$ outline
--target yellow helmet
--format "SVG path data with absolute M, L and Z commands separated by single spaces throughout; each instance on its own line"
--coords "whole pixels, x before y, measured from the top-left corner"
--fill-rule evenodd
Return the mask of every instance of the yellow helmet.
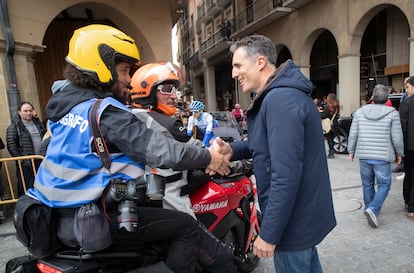
M 115 70 L 116 63 L 123 61 L 130 63 L 138 68 L 140 56 L 137 46 L 132 38 L 116 28 L 105 25 L 93 24 L 75 30 L 69 44 L 69 52 L 65 59 L 70 64 L 71 64 L 84 73 L 92 77 L 99 85 L 103 86 L 112 85 L 117 79 L 117 74 Z
M 138 104 L 145 108 L 156 108 L 157 104 L 156 93 L 156 87 L 162 83 L 169 83 L 173 84 L 178 88 L 183 85 L 184 79 L 182 71 L 179 67 L 174 64 L 170 62 L 160 62 L 156 63 L 152 63 L 144 65 L 137 70 L 132 77 L 130 84 L 132 88 L 129 90 L 131 97 L 133 103 Z

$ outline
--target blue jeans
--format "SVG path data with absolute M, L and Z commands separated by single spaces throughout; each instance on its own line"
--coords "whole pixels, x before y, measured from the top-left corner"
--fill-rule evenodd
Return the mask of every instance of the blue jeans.
M 286 251 L 276 250 L 274 254 L 274 259 L 275 271 L 278 273 L 322 273 L 323 271 L 319 259 L 316 247 L 312 247 L 304 250 L 294 251 Z
M 365 205 L 365 209 L 370 208 L 374 213 L 377 217 L 379 215 L 383 204 L 387 196 L 391 186 L 391 163 L 388 162 L 383 164 L 371 164 L 360 160 L 360 174 L 362 182 L 364 203 Z M 375 192 L 375 181 L 378 186 Z

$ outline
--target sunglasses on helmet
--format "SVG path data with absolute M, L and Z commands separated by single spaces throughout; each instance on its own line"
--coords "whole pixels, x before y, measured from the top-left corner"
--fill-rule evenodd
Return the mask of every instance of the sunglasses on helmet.
M 161 94 L 166 95 L 170 95 L 176 92 L 177 90 L 177 88 L 172 84 L 161 84 L 157 86 L 157 90 L 160 91 Z

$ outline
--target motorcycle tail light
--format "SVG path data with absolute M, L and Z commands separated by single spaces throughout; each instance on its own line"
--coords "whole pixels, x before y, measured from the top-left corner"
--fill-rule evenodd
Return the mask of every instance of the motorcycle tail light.
M 62 271 L 53 267 L 50 266 L 41 262 L 38 262 L 36 265 L 36 266 L 41 273 L 62 273 Z

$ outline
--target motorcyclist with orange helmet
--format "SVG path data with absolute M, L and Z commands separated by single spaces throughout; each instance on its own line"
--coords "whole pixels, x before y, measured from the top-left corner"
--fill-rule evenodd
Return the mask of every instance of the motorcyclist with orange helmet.
M 52 97 L 45 108 L 52 135 L 45 158 L 38 171 L 33 188 L 28 190 L 27 194 L 48 206 L 70 212 L 68 216 L 60 215 L 58 226 L 58 238 L 68 247 L 79 247 L 83 243 L 77 241 L 72 230 L 68 226 L 73 225 L 73 220 L 76 209 L 85 204 L 99 203 L 105 190 L 114 178 L 123 181 L 132 181 L 144 173 L 144 166 L 172 168 L 176 169 L 201 168 L 207 167 L 211 170 L 227 174 L 230 162 L 212 151 L 181 143 L 150 129 L 129 110 L 124 104 L 128 96 L 128 90 L 132 72 L 136 70 L 140 57 L 135 41 L 130 37 L 116 28 L 109 26 L 94 24 L 75 30 L 69 44 L 69 52 L 66 58 L 67 65 L 64 74 L 68 81 Z M 195 258 L 193 253 L 196 249 L 196 243 L 199 239 L 198 223 L 191 217 L 184 213 L 154 207 L 137 207 L 138 220 L 137 231 L 127 234 L 123 240 L 115 236 L 117 246 L 142 248 L 142 244 L 158 241 L 169 241 L 166 263 L 174 272 L 191 273 L 195 271 Z M 111 161 L 110 172 L 104 168 L 95 148 L 89 122 L 89 116 L 92 106 L 99 98 L 102 102 L 97 112 L 99 124 L 108 148 Z M 117 211 L 107 211 L 112 220 L 112 233 L 117 234 Z
M 176 107 L 177 89 L 181 87 L 184 81 L 184 77 L 179 67 L 170 62 L 160 62 L 147 64 L 138 69 L 132 76 L 130 94 L 132 105 L 138 108 L 132 111 L 149 127 L 169 137 L 179 141 L 201 146 L 202 142 L 187 135 L 185 126 L 183 124 L 181 119 L 174 117 Z M 199 241 L 197 255 L 199 262 L 207 272 L 222 273 L 236 272 L 232 257 L 216 238 L 204 228 L 202 228 Z M 153 173 L 166 177 L 175 177 L 175 180 L 166 184 L 165 195 L 163 201 L 163 207 L 169 209 L 183 211 L 195 217 L 188 194 L 183 194 L 182 188 L 188 185 L 188 172 L 157 168 L 149 170 Z

